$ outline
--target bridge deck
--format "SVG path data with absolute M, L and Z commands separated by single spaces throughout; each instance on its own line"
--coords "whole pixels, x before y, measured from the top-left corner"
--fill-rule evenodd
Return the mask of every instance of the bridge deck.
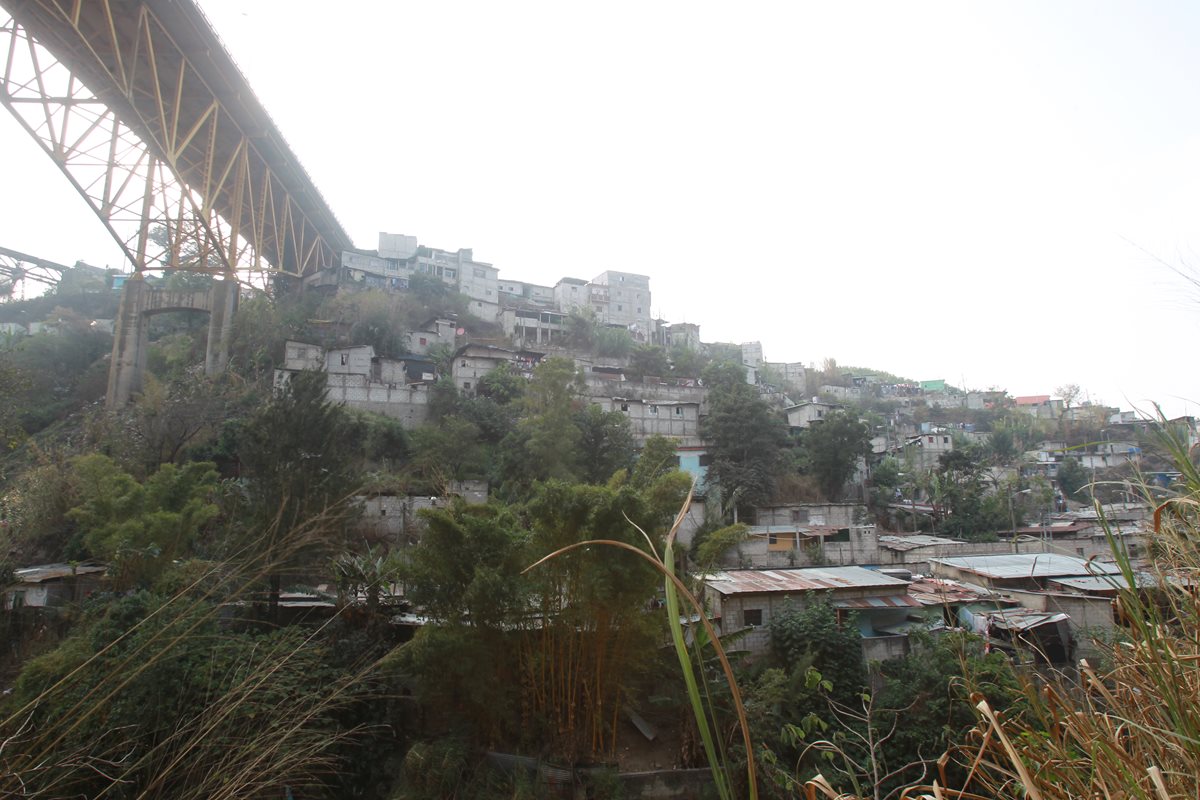
M 278 268 L 297 273 L 310 269 L 304 251 L 318 235 L 333 254 L 353 246 L 347 234 L 193 0 L 76 0 L 0 0 L 13 17 L 123 120 L 161 160 L 173 167 L 186 186 L 259 249 L 259 255 Z M 241 168 L 239 180 L 232 179 L 234 164 Z

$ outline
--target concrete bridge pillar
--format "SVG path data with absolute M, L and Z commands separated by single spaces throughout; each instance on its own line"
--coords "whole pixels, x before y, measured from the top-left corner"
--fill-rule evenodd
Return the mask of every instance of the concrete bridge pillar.
M 214 281 L 210 290 L 210 320 L 205 363 L 205 375 L 214 376 L 224 372 L 228 363 L 230 338 L 239 295 L 239 285 L 235 280 Z
M 180 310 L 201 310 L 210 313 L 210 319 L 205 362 L 205 374 L 211 376 L 222 373 L 227 366 L 229 342 L 239 291 L 239 284 L 235 280 L 215 281 L 207 292 L 176 292 L 149 287 L 140 275 L 134 274 L 124 282 L 115 328 L 106 402 L 109 409 L 122 408 L 142 387 L 148 348 L 149 319 L 155 314 Z
M 145 305 L 145 295 L 149 290 L 140 274 L 135 273 L 126 279 L 123 286 L 114 328 L 114 337 L 106 399 L 106 406 L 110 409 L 120 408 L 127 404 L 134 393 L 141 390 L 148 345 L 148 331 L 147 318 L 142 312 Z

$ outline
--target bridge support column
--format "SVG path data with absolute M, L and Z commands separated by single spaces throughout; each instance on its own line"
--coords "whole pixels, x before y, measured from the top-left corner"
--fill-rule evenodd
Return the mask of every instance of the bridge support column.
M 209 332 L 206 349 L 205 374 L 211 376 L 223 373 L 227 365 L 229 356 L 229 346 L 233 320 L 239 294 L 239 284 L 234 279 L 214 282 L 210 291 L 210 300 L 211 306 Z
M 226 368 L 233 320 L 239 294 L 239 284 L 236 280 L 215 281 L 206 292 L 182 292 L 150 287 L 136 274 L 130 276 L 124 284 L 115 325 L 106 404 L 109 409 L 117 409 L 126 405 L 142 388 L 148 348 L 149 319 L 155 314 L 188 309 L 206 311 L 210 316 L 205 362 L 205 375 L 212 376 L 222 373 Z
M 114 329 L 114 336 L 106 400 L 106 406 L 110 409 L 120 408 L 127 404 L 134 393 L 141 390 L 148 346 L 148 328 L 146 316 L 142 313 L 148 288 L 139 274 L 129 275 L 124 283 Z

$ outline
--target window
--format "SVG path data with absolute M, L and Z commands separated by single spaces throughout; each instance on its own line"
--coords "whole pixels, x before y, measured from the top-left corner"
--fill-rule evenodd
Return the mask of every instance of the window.
M 809 509 L 791 509 L 791 522 L 799 524 L 807 524 L 809 521 Z
M 743 627 L 757 627 L 763 624 L 762 609 L 743 609 Z
M 619 304 L 618 303 L 617 309 L 618 311 L 622 311 L 623 310 L 623 306 Z
M 711 465 L 712 461 L 712 456 L 708 454 L 701 454 L 698 458 L 698 462 L 699 466 L 703 467 L 707 467 Z
M 340 364 L 345 366 L 348 362 L 348 354 L 343 352 L 340 356 Z
M 474 276 L 477 278 L 486 278 L 486 270 L 477 267 L 473 269 Z
M 950 440 L 949 436 L 945 436 L 944 438 L 943 436 L 943 444 L 949 444 Z
M 463 389 L 466 390 L 470 390 L 471 386 L 471 382 L 464 382 L 463 385 Z
M 420 337 L 419 340 L 419 344 L 423 346 L 427 345 L 428 341 L 426 337 Z
M 637 307 L 637 313 L 640 314 L 642 313 L 642 307 Z
M 930 436 L 928 438 L 927 436 L 927 441 L 930 445 L 934 443 L 934 437 Z
M 675 416 L 679 417 L 683 417 L 683 406 L 676 406 L 674 409 Z
M 657 405 L 651 405 L 649 408 L 649 414 L 657 417 L 659 409 Z
M 467 362 L 466 360 L 462 360 L 460 366 L 464 368 L 467 367 Z
M 622 403 L 621 406 L 621 411 L 623 412 L 627 412 L 629 411 L 629 407 L 628 403 Z
M 768 535 L 768 545 L 774 545 L 778 544 L 778 534 L 771 532 Z

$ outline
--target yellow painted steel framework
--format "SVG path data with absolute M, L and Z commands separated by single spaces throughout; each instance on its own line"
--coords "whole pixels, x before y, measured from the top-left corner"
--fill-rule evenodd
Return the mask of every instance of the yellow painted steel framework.
M 136 269 L 197 268 L 256 283 L 267 271 L 302 276 L 334 265 L 351 242 L 192 0 L 64 0 L 0 0 L 10 17 L 0 30 L 0 46 L 4 58 L 0 100 L 42 147 L 104 223 Z
M 65 273 L 69 272 L 72 268 L 0 246 L 0 303 L 17 297 L 18 288 L 22 282 L 31 281 L 48 287 L 57 285 Z

